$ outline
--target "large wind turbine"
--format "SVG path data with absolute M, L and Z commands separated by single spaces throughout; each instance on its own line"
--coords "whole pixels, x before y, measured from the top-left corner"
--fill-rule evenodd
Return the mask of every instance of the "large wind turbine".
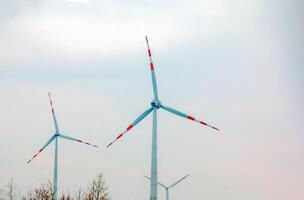
M 166 191 L 166 200 L 169 200 L 169 189 L 173 187 L 188 177 L 190 175 L 187 175 L 185 176 L 169 186 L 167 186 L 163 184 L 160 182 L 158 182 L 158 186 L 159 185 L 165 189 Z M 150 180 L 152 179 L 146 176 L 144 177 Z
M 97 147 L 97 146 L 81 140 L 73 138 L 69 136 L 64 135 L 60 133 L 55 113 L 52 102 L 50 93 L 48 93 L 49 97 L 52 114 L 53 120 L 54 122 L 55 132 L 54 134 L 40 150 L 26 163 L 28 164 L 40 153 L 49 145 L 55 140 L 55 152 L 54 165 L 53 184 L 53 192 L 52 197 L 53 195 L 53 200 L 57 200 L 57 187 L 58 169 L 58 137 L 65 139 L 74 141 L 88 145 L 95 147 Z
M 137 124 L 146 117 L 149 113 L 153 111 L 153 117 L 152 138 L 152 142 L 151 165 L 151 173 L 150 194 L 150 200 L 157 200 L 157 144 L 157 111 L 160 107 L 161 108 L 169 112 L 179 116 L 199 123 L 203 125 L 207 126 L 216 130 L 220 130 L 210 125 L 203 121 L 201 121 L 197 119 L 190 115 L 185 114 L 181 112 L 167 106 L 163 104 L 159 101 L 158 94 L 156 78 L 154 65 L 152 60 L 152 56 L 147 36 L 146 37 L 146 42 L 148 50 L 150 70 L 151 70 L 152 81 L 154 97 L 153 101 L 151 103 L 151 107 L 149 108 L 145 111 L 131 124 L 110 143 L 107 147 L 111 146 L 112 144 L 118 140 L 125 134 L 130 130 Z

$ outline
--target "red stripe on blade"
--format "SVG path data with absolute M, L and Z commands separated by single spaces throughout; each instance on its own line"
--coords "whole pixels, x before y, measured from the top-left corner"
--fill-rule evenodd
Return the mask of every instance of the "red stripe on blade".
M 200 121 L 201 124 L 206 125 L 208 124 L 202 121 Z
M 195 118 L 191 116 L 188 116 L 188 119 L 193 120 L 195 120 Z
M 116 139 L 117 139 L 117 140 L 123 136 L 123 134 L 119 134 Z
M 133 125 L 132 124 L 128 126 L 126 130 L 128 131 L 133 128 Z
M 154 70 L 154 64 L 152 63 L 150 63 L 150 69 L 153 70 Z
M 152 50 L 148 49 L 148 54 L 150 58 L 151 56 L 151 51 Z

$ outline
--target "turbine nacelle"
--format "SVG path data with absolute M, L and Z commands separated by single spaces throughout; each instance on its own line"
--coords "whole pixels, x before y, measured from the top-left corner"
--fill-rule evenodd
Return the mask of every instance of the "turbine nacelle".
M 153 100 L 151 103 L 151 107 L 154 108 L 158 109 L 161 108 L 161 104 L 162 105 L 160 101 L 158 100 Z

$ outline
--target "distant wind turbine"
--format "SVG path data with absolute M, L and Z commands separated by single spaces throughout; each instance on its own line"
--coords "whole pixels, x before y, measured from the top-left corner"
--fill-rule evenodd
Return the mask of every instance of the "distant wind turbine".
M 145 111 L 131 124 L 111 142 L 107 147 L 111 146 L 114 143 L 118 140 L 125 134 L 146 117 L 149 113 L 153 111 L 153 116 L 152 139 L 152 143 L 151 166 L 151 173 L 150 196 L 150 200 L 157 200 L 157 144 L 157 111 L 160 107 L 161 108 L 169 112 L 179 116 L 199 123 L 214 129 L 218 131 L 219 129 L 206 123 L 207 122 L 201 121 L 199 120 L 190 115 L 188 115 L 176 110 L 165 105 L 160 102 L 158 96 L 158 92 L 154 65 L 152 60 L 152 56 L 147 36 L 146 37 L 146 43 L 147 45 L 150 64 L 154 97 L 153 101 L 151 103 L 151 107 L 149 108 Z
M 64 135 L 59 132 L 59 129 L 52 102 L 50 93 L 48 93 L 49 97 L 52 114 L 53 120 L 54 122 L 55 132 L 54 134 L 40 150 L 26 163 L 28 164 L 40 153 L 50 144 L 55 140 L 55 152 L 54 165 L 53 184 L 53 192 L 52 197 L 53 195 L 53 200 L 57 200 L 57 193 L 58 195 L 57 189 L 57 185 L 58 179 L 57 181 L 58 175 L 58 137 L 65 139 L 70 140 L 88 145 L 95 147 L 97 147 L 97 146 L 81 140 L 73 138 L 69 136 Z
M 190 175 L 187 175 L 185 176 L 174 183 L 172 185 L 168 186 L 165 185 L 159 182 L 158 181 L 158 185 L 159 185 L 165 189 L 166 191 L 166 200 L 169 200 L 169 189 L 173 187 L 188 177 Z M 152 179 L 146 176 L 144 177 L 150 180 Z

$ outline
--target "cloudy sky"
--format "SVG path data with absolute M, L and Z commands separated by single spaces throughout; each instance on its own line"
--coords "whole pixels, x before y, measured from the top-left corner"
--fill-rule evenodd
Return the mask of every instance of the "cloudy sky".
M 154 1 L 40 0 L 0 0 L 0 118 L 2 122 L 0 128 L 1 139 L 0 148 L 0 187 L 13 177 L 22 193 L 52 179 L 54 146 L 52 145 L 28 166 L 26 162 L 51 136 L 54 132 L 47 94 L 48 90 L 52 93 L 61 132 L 101 145 L 99 150 L 75 143 L 61 140 L 59 144 L 59 192 L 72 193 L 80 187 L 84 188 L 97 173 L 103 172 L 112 198 L 116 200 L 136 200 L 149 199 L 149 183 L 143 178 L 150 173 L 151 115 L 109 150 L 104 147 L 110 141 L 148 107 L 152 99 L 152 88 L 144 35 L 148 34 L 154 58 L 161 101 L 175 108 L 207 121 L 221 129 L 220 134 L 198 124 L 174 116 L 164 111 L 159 111 L 159 180 L 167 185 L 186 174 L 190 174 L 189 179 L 172 189 L 170 196 L 177 200 L 187 199 L 194 200 L 210 199 L 214 200 L 231 199 L 237 200 L 304 199 L 304 134 L 304 92 L 304 65 L 303 15 L 304 3 L 300 0 L 231 0 Z M 166 193 L 159 187 L 159 199 L 164 199 Z

